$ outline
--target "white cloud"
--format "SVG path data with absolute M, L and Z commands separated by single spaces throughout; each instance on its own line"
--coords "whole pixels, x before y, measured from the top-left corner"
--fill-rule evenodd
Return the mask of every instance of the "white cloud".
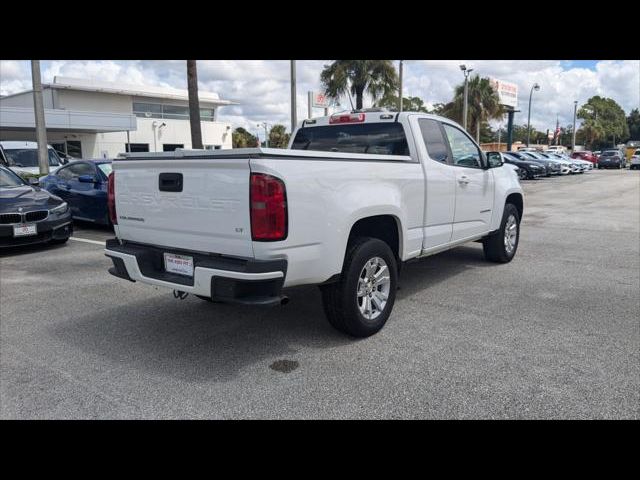
M 450 101 L 454 89 L 464 78 L 458 66 L 463 63 L 482 76 L 490 76 L 516 83 L 519 88 L 519 112 L 516 116 L 516 124 L 526 123 L 530 86 L 537 81 L 542 88 L 533 94 L 532 125 L 539 130 L 555 127 L 557 114 L 562 126 L 572 122 L 574 99 L 582 103 L 595 94 L 614 98 L 628 112 L 640 105 L 640 61 L 599 61 L 593 70 L 571 66 L 571 62 L 555 61 L 516 61 L 476 60 L 426 61 L 404 61 L 404 95 L 419 96 L 429 105 Z M 257 133 L 259 122 L 290 124 L 290 61 L 250 60 L 198 61 L 198 76 L 201 89 L 219 93 L 222 98 L 241 102 L 238 106 L 222 108 L 219 117 Z M 103 79 L 109 81 L 186 88 L 186 64 L 185 60 L 151 61 L 42 61 L 43 82 L 52 82 L 54 75 Z M 297 61 L 297 115 L 299 120 L 307 116 L 307 91 L 320 89 L 319 74 L 328 60 Z M 29 61 L 0 61 L 0 94 L 5 95 L 30 88 L 31 81 Z M 346 98 L 341 100 L 342 109 L 347 108 L 350 102 Z

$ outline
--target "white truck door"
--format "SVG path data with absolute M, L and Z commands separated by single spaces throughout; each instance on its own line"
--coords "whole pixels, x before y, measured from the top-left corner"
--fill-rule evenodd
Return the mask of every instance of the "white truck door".
M 411 124 L 420 156 L 425 177 L 425 198 L 423 240 L 423 250 L 449 243 L 451 239 L 455 205 L 455 169 L 447 163 L 450 155 L 445 137 L 439 122 L 433 119 L 412 117 Z
M 492 171 L 483 169 L 480 149 L 470 137 L 460 129 L 445 123 L 443 127 L 450 146 L 453 168 L 455 172 L 455 211 L 451 241 L 459 240 L 481 234 L 489 231 L 492 214 L 494 194 L 494 179 Z

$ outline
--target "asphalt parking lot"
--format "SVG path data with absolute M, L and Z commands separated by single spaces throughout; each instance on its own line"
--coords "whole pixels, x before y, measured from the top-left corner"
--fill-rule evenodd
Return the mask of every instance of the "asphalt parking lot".
M 371 338 L 354 341 L 333 330 L 324 318 L 318 290 L 312 286 L 291 290 L 289 305 L 268 309 L 209 304 L 191 296 L 180 302 L 168 290 L 122 281 L 106 273 L 111 262 L 104 256 L 100 242 L 112 235 L 107 229 L 77 226 L 74 238 L 64 246 L 15 249 L 0 254 L 0 413 L 2 418 L 590 418 L 640 418 L 640 172 L 613 170 L 525 182 L 525 212 L 518 254 L 509 265 L 485 263 L 480 244 L 474 243 L 405 266 L 394 311 L 384 330 Z

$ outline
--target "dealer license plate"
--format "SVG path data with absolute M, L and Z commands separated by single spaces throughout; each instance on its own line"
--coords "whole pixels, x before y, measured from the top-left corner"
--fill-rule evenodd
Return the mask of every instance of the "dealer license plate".
M 167 272 L 174 273 L 187 276 L 193 276 L 194 269 L 193 264 L 193 257 L 190 256 L 180 255 L 169 253 L 164 253 L 164 257 L 165 269 Z
M 34 224 L 23 224 L 14 226 L 14 237 L 28 236 L 37 235 L 37 226 Z

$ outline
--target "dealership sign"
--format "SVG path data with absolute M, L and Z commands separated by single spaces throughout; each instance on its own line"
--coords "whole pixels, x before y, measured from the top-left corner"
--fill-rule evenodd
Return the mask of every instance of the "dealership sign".
M 329 99 L 324 93 L 318 92 L 312 92 L 312 107 L 317 108 L 328 108 L 329 106 Z
M 502 81 L 495 79 L 490 79 L 490 83 L 493 88 L 497 93 L 500 99 L 500 103 L 503 105 L 514 108 L 517 107 L 517 98 L 518 88 L 516 84 Z

